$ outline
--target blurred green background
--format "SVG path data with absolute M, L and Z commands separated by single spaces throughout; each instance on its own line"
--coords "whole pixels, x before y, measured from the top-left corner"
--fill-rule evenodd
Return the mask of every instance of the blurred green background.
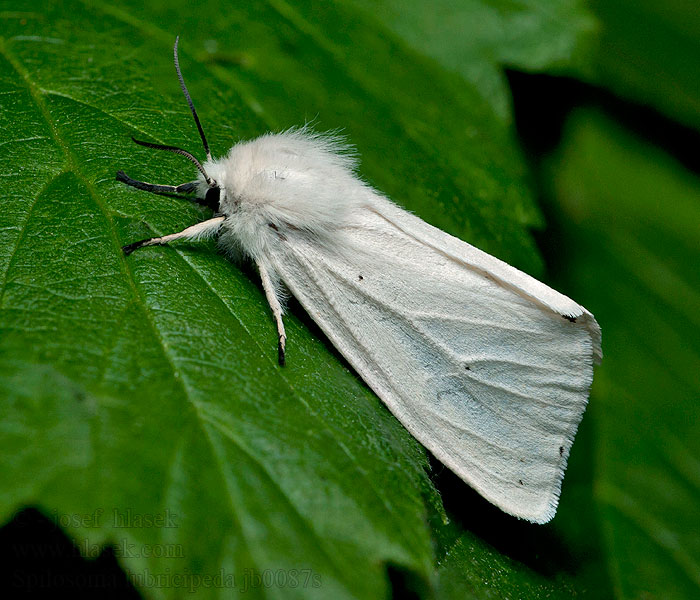
M 700 160 L 700 12 L 694 2 L 536 0 L 403 2 L 391 0 L 117 3 L 68 0 L 61 2 L 0 2 L 0 446 L 1 566 L 5 593 L 19 595 L 62 589 L 78 596 L 174 598 L 196 591 L 200 597 L 443 598 L 695 598 L 700 592 L 700 268 Z M 143 180 L 179 184 L 193 175 L 183 159 L 132 146 L 130 136 L 186 147 L 201 156 L 198 137 L 172 68 L 172 43 L 181 35 L 180 64 L 215 155 L 223 154 L 237 140 L 311 121 L 317 130 L 339 129 L 357 147 L 364 179 L 428 221 L 544 280 L 592 310 L 602 327 L 604 356 L 572 454 L 558 514 L 546 527 L 522 523 L 491 506 L 424 452 L 353 373 L 296 303 L 290 302 L 288 368 L 276 367 L 274 328 L 253 270 L 232 265 L 209 244 L 154 248 L 124 259 L 119 246 L 143 237 L 176 231 L 207 216 L 207 211 L 181 200 L 139 193 L 113 181 L 117 168 Z

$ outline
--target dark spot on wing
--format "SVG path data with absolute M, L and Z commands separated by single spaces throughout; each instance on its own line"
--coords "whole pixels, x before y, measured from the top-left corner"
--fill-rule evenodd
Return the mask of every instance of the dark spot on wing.
M 464 364 L 465 370 L 470 371 L 471 369 L 471 367 L 470 366 L 465 364 L 465 366 Z
M 573 317 L 569 315 L 562 315 L 563 318 L 573 323 L 577 322 L 576 321 L 576 317 Z
M 559 447 L 559 452 L 560 456 L 563 456 L 564 451 L 564 447 L 562 446 Z
M 519 485 L 524 485 L 522 480 L 519 480 Z
M 273 223 L 268 223 L 268 226 L 274 230 L 277 231 L 279 231 L 278 227 Z
M 360 274 L 359 276 L 358 274 L 358 280 L 361 281 L 365 278 Z

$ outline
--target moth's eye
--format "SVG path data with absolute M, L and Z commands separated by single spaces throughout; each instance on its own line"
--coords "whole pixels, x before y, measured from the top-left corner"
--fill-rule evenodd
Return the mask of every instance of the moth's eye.
M 220 187 L 212 187 L 207 190 L 205 197 L 205 204 L 211 208 L 215 211 L 219 211 L 220 195 Z

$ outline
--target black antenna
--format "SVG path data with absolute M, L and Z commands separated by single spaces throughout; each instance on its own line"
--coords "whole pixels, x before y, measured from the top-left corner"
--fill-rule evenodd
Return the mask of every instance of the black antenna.
M 179 35 L 177 35 L 174 47 L 174 62 L 177 74 L 181 87 L 193 116 L 201 138 L 208 161 L 212 158 L 206 138 L 203 129 L 185 83 L 179 66 L 178 51 Z
M 208 185 L 212 187 L 216 185 L 216 182 L 208 175 L 199 161 L 190 153 L 183 149 L 177 147 L 151 143 L 138 140 L 132 137 L 132 141 L 143 146 L 155 149 L 163 150 L 179 154 L 187 158 L 194 163 L 205 179 Z

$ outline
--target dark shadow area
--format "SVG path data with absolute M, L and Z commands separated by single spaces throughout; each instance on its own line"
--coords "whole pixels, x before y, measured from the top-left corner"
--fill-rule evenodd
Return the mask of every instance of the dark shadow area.
M 12 520 L 0 529 L 0 576 L 3 598 L 54 598 L 60 595 L 71 599 L 114 598 L 137 600 L 141 598 L 118 564 L 113 551 L 109 547 L 103 550 L 93 558 L 87 559 L 82 556 L 80 550 L 61 530 L 58 526 L 36 509 L 26 508 L 17 513 Z
M 688 169 L 700 175 L 700 132 L 677 123 L 648 106 L 623 99 L 606 90 L 570 78 L 508 70 L 506 73 L 512 93 L 516 130 L 527 157 L 532 160 L 552 151 L 559 143 L 566 118 L 574 108 L 590 106 L 598 108 L 635 134 L 670 154 Z
M 445 509 L 450 519 L 461 528 L 473 534 L 502 554 L 525 565 L 534 571 L 546 577 L 552 577 L 563 572 L 572 573 L 576 572 L 576 560 L 551 528 L 522 520 L 505 513 L 485 499 L 431 455 L 429 456 L 432 469 L 431 479 L 440 492 Z
M 430 589 L 427 582 L 420 576 L 414 572 L 403 567 L 392 563 L 387 563 L 386 567 L 391 591 L 391 598 L 398 600 L 418 600 L 422 598 L 430 597 Z
M 520 72 L 510 70 L 506 72 L 512 93 L 516 132 L 535 181 L 538 204 L 544 216 L 546 225 L 545 230 L 532 232 L 547 266 L 548 279 L 553 280 L 567 268 L 567 255 L 560 250 L 566 246 L 566 238 L 556 227 L 551 206 L 551 199 L 547 197 L 543 184 L 541 168 L 543 158 L 554 151 L 560 143 L 566 119 L 574 109 L 587 107 L 601 111 L 647 143 L 667 153 L 687 169 L 700 176 L 700 132 L 676 123 L 651 107 L 623 99 L 606 90 L 570 78 Z

